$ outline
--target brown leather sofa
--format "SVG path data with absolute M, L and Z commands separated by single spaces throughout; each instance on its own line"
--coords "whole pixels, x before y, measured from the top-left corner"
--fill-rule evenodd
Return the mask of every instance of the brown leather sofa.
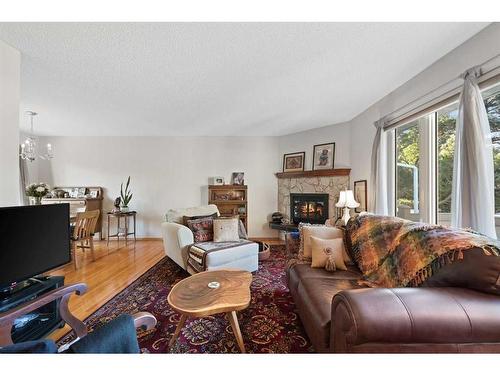
M 312 268 L 307 264 L 296 264 L 287 270 L 288 284 L 302 322 L 313 345 L 318 352 L 349 353 L 444 353 L 475 352 L 500 353 L 500 296 L 461 287 L 430 287 L 390 289 L 361 287 L 358 282 L 362 274 L 356 266 L 349 266 L 347 271 L 328 272 L 323 269 Z M 298 247 L 297 240 L 288 235 L 289 253 L 292 257 Z M 444 283 L 442 275 L 436 284 L 428 283 L 428 286 L 439 286 Z M 498 267 L 495 275 L 491 273 L 491 277 L 498 277 Z

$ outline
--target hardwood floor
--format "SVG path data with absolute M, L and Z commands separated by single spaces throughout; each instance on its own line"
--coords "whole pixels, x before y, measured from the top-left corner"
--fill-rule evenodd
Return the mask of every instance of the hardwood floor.
M 165 256 L 162 239 L 149 239 L 145 240 L 137 240 L 135 251 L 131 240 L 126 248 L 121 240 L 119 249 L 115 241 L 110 241 L 109 256 L 106 241 L 95 241 L 95 253 L 96 261 L 92 262 L 90 250 L 84 251 L 78 250 L 77 255 L 79 259 L 79 267 L 76 271 L 72 263 L 50 272 L 51 275 L 60 275 L 65 276 L 65 284 L 81 282 L 86 283 L 89 289 L 83 296 L 72 296 L 69 303 L 70 310 L 74 315 L 83 320 L 125 288 Z M 56 340 L 71 330 L 67 325 L 63 328 L 55 331 L 49 337 Z M 272 244 L 284 244 L 278 239 L 268 239 L 258 238 Z
M 50 272 L 51 275 L 65 275 L 65 284 L 80 282 L 86 283 L 89 289 L 83 296 L 72 296 L 69 303 L 70 311 L 80 319 L 84 319 L 129 285 L 165 256 L 162 240 L 137 240 L 135 251 L 131 240 L 126 248 L 121 240 L 119 250 L 116 241 L 110 242 L 109 253 L 105 241 L 95 241 L 95 251 L 96 261 L 92 263 L 90 251 L 86 250 L 84 254 L 80 249 L 77 254 L 79 258 L 79 269 L 75 270 L 72 263 Z M 57 340 L 71 329 L 67 326 L 52 333 L 50 337 Z

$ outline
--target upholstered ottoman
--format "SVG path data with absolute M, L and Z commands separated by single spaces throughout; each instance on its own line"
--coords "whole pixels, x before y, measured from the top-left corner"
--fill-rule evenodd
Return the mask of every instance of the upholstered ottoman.
M 199 272 L 221 269 L 236 269 L 245 270 L 251 272 L 257 271 L 258 267 L 258 244 L 248 240 L 241 239 L 240 241 L 232 242 L 203 242 L 192 245 L 188 251 L 187 267 L 187 271 L 192 274 Z

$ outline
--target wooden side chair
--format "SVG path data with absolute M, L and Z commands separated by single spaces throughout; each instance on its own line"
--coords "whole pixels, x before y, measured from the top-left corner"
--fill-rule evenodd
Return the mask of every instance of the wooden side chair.
M 77 249 L 80 248 L 84 250 L 87 248 L 91 249 L 92 260 L 95 261 L 94 247 L 93 238 L 100 213 L 100 210 L 92 210 L 94 211 L 77 212 L 76 218 L 72 238 L 71 236 L 72 248 L 72 252 L 75 269 L 79 268 L 78 267 Z
M 73 294 L 82 295 L 87 291 L 87 285 L 83 283 L 77 283 L 64 286 L 40 296 L 34 300 L 26 302 L 6 312 L 0 313 L 0 353 L 53 353 L 65 351 L 75 353 L 140 353 L 135 329 L 140 328 L 146 330 L 153 329 L 157 323 L 156 317 L 147 312 L 139 312 L 133 315 L 122 314 L 89 334 L 84 323 L 76 317 L 69 311 L 68 304 L 70 298 Z M 76 339 L 58 348 L 52 340 L 46 339 L 13 344 L 11 334 L 12 327 L 16 319 L 29 313 L 57 299 L 60 299 L 59 309 L 61 318 L 74 330 Z

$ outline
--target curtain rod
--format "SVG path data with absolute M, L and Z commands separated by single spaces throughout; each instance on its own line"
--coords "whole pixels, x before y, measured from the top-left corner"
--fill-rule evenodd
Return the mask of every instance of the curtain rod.
M 463 73 L 458 76 L 453 78 L 430 91 L 423 95 L 415 99 L 403 106 L 383 116 L 379 121 L 385 122 L 387 118 L 396 113 L 411 105 L 432 94 L 436 92 L 450 84 L 459 79 L 463 79 Z M 499 68 L 500 66 L 497 66 L 486 71 L 481 70 L 483 66 L 500 57 L 500 53 L 479 64 L 472 68 L 480 68 L 480 76 L 483 76 Z M 407 114 L 414 111 L 419 107 L 420 107 L 437 99 L 434 98 L 421 105 L 415 107 L 398 116 L 391 120 L 392 121 L 398 118 L 403 117 Z M 450 95 L 459 88 L 458 87 L 447 91 L 440 96 Z M 387 126 L 383 126 L 384 130 L 388 130 L 391 128 L 391 124 Z

